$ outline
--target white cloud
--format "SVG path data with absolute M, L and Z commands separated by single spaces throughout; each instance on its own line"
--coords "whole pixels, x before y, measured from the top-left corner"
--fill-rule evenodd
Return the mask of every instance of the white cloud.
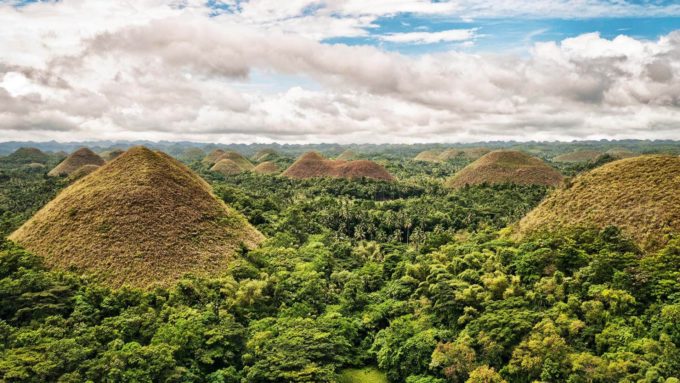
M 461 42 L 470 40 L 475 37 L 475 29 L 455 29 L 451 30 L 447 30 L 434 32 L 418 32 L 396 33 L 385 35 L 378 37 L 382 40 L 391 42 L 402 43 L 430 44 L 444 42 Z
M 309 12 L 310 1 L 286 2 L 285 7 L 276 8 L 277 2 L 244 2 L 241 14 L 208 17 L 210 10 L 188 1 L 183 8 L 166 6 L 159 0 L 134 2 L 134 9 L 117 2 L 68 1 L 34 4 L 17 9 L 0 5 L 0 134 L 9 139 L 182 139 L 208 141 L 360 142 L 465 141 L 492 139 L 680 138 L 680 31 L 651 42 L 623 36 L 608 40 L 596 34 L 587 34 L 557 42 L 536 43 L 527 56 L 464 53 L 456 51 L 409 56 L 372 47 L 319 43 L 326 35 L 364 33 L 377 16 L 405 10 L 416 12 L 458 11 L 465 3 L 434 3 L 406 0 L 398 2 L 377 1 L 362 9 L 356 1 L 324 2 L 327 11 Z M 415 32 L 385 36 L 396 41 L 418 43 L 449 41 L 473 42 L 474 30 L 436 32 Z M 270 79 L 293 82 L 286 87 L 246 86 L 254 73 L 266 73 Z M 338 18 L 335 14 L 352 15 L 352 19 Z

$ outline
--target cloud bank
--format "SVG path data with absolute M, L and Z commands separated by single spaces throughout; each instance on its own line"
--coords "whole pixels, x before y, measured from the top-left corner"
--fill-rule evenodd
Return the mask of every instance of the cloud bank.
M 208 8 L 201 2 L 101 2 L 68 0 L 22 6 L 0 5 L 0 134 L 3 140 L 161 139 L 224 142 L 460 142 L 501 139 L 532 140 L 622 138 L 680 138 L 680 31 L 649 41 L 623 35 L 607 40 L 595 32 L 553 42 L 536 43 L 525 56 L 451 50 L 411 55 L 386 50 L 378 44 L 353 46 L 325 42 L 330 37 L 369 35 L 376 18 L 398 13 L 482 15 L 491 11 L 480 2 L 373 1 L 369 3 L 349 0 L 323 3 L 305 0 L 285 1 L 223 2 Z M 377 35 L 374 40 L 413 44 L 473 41 L 478 31 L 461 29 L 436 32 L 415 31 Z M 535 9 L 507 0 L 495 11 L 531 14 Z M 541 2 L 557 12 L 567 11 L 564 0 Z M 581 1 L 588 12 L 604 12 L 601 2 Z M 621 2 L 614 2 L 609 11 L 625 13 Z M 662 6 L 645 8 L 645 12 L 654 13 Z M 680 12 L 673 4 L 664 10 Z

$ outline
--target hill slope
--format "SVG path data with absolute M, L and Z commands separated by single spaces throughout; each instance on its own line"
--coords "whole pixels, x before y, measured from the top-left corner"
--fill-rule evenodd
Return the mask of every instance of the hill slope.
M 44 258 L 47 265 L 61 269 L 72 268 L 83 271 L 113 286 L 128 284 L 135 286 L 169 285 L 188 272 L 201 275 L 220 273 L 235 255 L 240 245 L 255 246 L 264 237 L 239 214 L 214 197 L 208 184 L 182 164 L 167 155 L 137 146 L 65 189 L 9 237 Z
M 71 154 L 48 173 L 49 176 L 58 176 L 69 175 L 83 166 L 88 165 L 95 165 L 102 166 L 106 161 L 88 148 L 81 148 Z
M 243 171 L 249 171 L 253 169 L 254 165 L 249 161 L 245 157 L 238 153 L 233 151 L 229 151 L 222 154 L 217 160 L 217 162 L 225 159 L 230 160 L 237 164 Z
M 221 156 L 225 154 L 225 151 L 221 149 L 215 149 L 205 156 L 202 161 L 205 165 L 210 166 L 214 165 L 219 159 Z
M 612 225 L 618 226 L 635 240 L 645 250 L 655 250 L 666 242 L 665 235 L 671 232 L 680 234 L 680 158 L 672 156 L 641 156 L 608 163 L 576 178 L 563 188 L 557 190 L 546 198 L 538 207 L 521 220 L 519 230 L 522 234 L 571 226 L 593 225 L 597 227 Z
M 7 162 L 18 164 L 22 164 L 39 163 L 44 164 L 49 161 L 49 155 L 36 148 L 28 147 L 23 147 L 18 149 L 3 159 Z
M 244 170 L 235 162 L 229 159 L 221 159 L 210 168 L 211 171 L 219 173 L 227 176 L 231 175 L 235 175 L 243 172 Z
M 382 166 L 374 162 L 366 160 L 351 161 L 331 160 L 325 158 L 316 152 L 308 152 L 303 155 L 285 171 L 281 174 L 290 178 L 300 179 L 322 177 L 342 178 L 353 179 L 368 178 L 391 181 L 395 178 Z
M 605 153 L 593 150 L 581 150 L 577 151 L 560 155 L 552 159 L 556 162 L 569 163 L 575 163 L 593 161 Z
M 275 174 L 279 172 L 280 171 L 279 166 L 275 163 L 270 161 L 266 161 L 257 165 L 253 170 L 253 172 L 261 174 Z
M 508 150 L 500 150 L 488 153 L 464 168 L 446 182 L 447 187 L 458 188 L 467 185 L 512 183 L 516 184 L 529 185 L 533 184 L 554 186 L 560 183 L 562 179 L 561 174 L 541 160 L 518 151 Z

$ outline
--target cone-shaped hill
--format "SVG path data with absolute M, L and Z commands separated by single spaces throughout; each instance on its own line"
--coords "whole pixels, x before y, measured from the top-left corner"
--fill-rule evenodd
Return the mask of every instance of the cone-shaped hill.
M 166 154 L 139 147 L 135 147 L 68 187 L 16 231 L 9 238 L 44 258 L 47 265 L 60 269 L 74 269 L 90 274 L 112 286 L 128 285 L 143 287 L 155 285 L 169 285 L 186 273 L 201 275 L 219 274 L 235 256 L 241 245 L 252 247 L 263 240 L 263 236 L 239 214 L 214 196 L 209 185 L 183 165 Z
M 604 154 L 603 152 L 591 150 L 582 150 L 560 155 L 553 158 L 553 162 L 572 163 L 576 163 L 592 161 L 596 160 L 599 157 Z
M 441 161 L 439 157 L 441 153 L 440 151 L 436 150 L 426 150 L 422 152 L 421 152 L 413 159 L 414 161 L 429 162 L 437 162 Z
M 38 163 L 45 164 L 50 160 L 49 155 L 36 148 L 28 147 L 23 147 L 18 149 L 6 157 L 5 161 L 17 164 L 23 164 Z
M 237 163 L 230 159 L 221 159 L 210 168 L 211 171 L 219 173 L 226 176 L 234 175 L 242 173 L 244 171 Z
M 212 151 L 207 155 L 205 157 L 202 161 L 205 165 L 210 166 L 214 165 L 219 159 L 221 156 L 225 154 L 225 151 L 221 149 L 216 149 Z
M 98 165 L 88 164 L 90 165 L 85 165 L 79 168 L 75 171 L 70 174 L 69 176 L 69 180 L 73 181 L 81 178 L 87 175 L 88 175 L 101 167 Z
M 346 161 L 353 160 L 357 158 L 357 153 L 349 149 L 347 149 L 336 158 L 338 160 L 342 160 Z
M 106 162 L 98 155 L 87 148 L 81 148 L 71 154 L 48 173 L 49 176 L 65 176 L 69 175 L 83 166 L 88 165 L 96 165 L 101 166 Z
M 274 149 L 268 148 L 267 149 L 263 149 L 258 151 L 252 158 L 254 161 L 259 162 L 268 161 L 273 159 L 278 156 L 278 154 Z
M 279 172 L 280 172 L 280 168 L 273 162 L 269 161 L 265 161 L 257 165 L 253 170 L 253 172 L 261 174 L 275 174 Z
M 105 151 L 100 154 L 101 157 L 106 161 L 110 161 L 116 158 L 124 153 L 125 151 L 121 149 L 114 149 L 106 151 Z
M 253 169 L 254 165 L 239 153 L 233 151 L 229 151 L 222 154 L 217 160 L 218 163 L 221 160 L 227 159 L 232 161 L 238 165 L 243 171 L 249 171 Z
M 641 156 L 611 162 L 579 176 L 547 197 L 540 205 L 520 221 L 519 230 L 521 234 L 550 230 L 572 226 L 593 226 L 601 228 L 611 225 L 617 226 L 634 239 L 645 250 L 656 250 L 668 240 L 664 237 L 670 233 L 680 234 L 680 158 L 673 156 Z
M 510 183 L 524 185 L 530 185 L 535 184 L 553 186 L 558 185 L 562 180 L 562 175 L 556 170 L 548 165 L 542 160 L 518 151 L 508 150 L 500 150 L 488 153 L 464 168 L 446 182 L 447 187 L 458 188 L 467 185 L 492 184 L 499 184 Z
M 308 152 L 302 156 L 285 171 L 282 175 L 290 178 L 301 179 L 320 177 L 327 177 L 352 179 L 369 178 L 389 181 L 393 181 L 394 177 L 382 166 L 374 162 L 366 160 L 351 161 L 331 160 L 325 158 L 316 152 Z

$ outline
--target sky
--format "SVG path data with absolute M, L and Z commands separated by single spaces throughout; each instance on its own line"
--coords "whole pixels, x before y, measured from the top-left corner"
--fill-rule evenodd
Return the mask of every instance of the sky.
M 453 143 L 505 140 L 680 139 L 680 1 L 648 0 L 369 0 L 120 0 L 0 1 L 0 141 L 168 140 L 225 143 L 426 143 L 430 142 Z

